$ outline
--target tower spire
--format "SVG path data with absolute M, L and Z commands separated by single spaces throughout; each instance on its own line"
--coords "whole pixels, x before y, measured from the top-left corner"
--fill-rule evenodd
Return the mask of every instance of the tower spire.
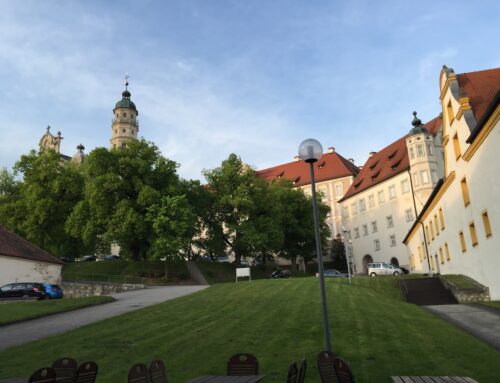
M 125 81 L 125 85 L 126 89 L 124 90 L 128 90 L 128 86 L 129 84 L 128 80 L 130 76 L 129 75 L 128 73 L 125 73 L 125 78 L 124 76 Z

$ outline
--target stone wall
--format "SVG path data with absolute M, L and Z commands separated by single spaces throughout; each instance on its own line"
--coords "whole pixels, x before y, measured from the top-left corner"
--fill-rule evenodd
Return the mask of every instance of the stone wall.
M 122 292 L 136 290 L 145 288 L 145 286 L 141 284 L 121 284 L 113 283 L 91 282 L 62 282 L 61 286 L 64 292 L 64 296 L 73 298 L 78 297 L 109 295 Z
M 469 288 L 460 288 L 456 286 L 452 283 L 444 278 L 440 278 L 444 286 L 450 290 L 455 297 L 459 303 L 468 303 L 490 301 L 490 296 L 489 289 L 481 284 L 470 278 L 466 277 L 469 281 L 475 287 Z

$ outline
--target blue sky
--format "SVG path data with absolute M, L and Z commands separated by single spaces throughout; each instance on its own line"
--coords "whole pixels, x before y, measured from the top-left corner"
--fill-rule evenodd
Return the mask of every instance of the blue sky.
M 36 147 L 47 125 L 63 134 L 62 152 L 73 156 L 79 143 L 84 143 L 87 152 L 98 146 L 108 147 L 111 130 L 112 109 L 121 96 L 125 71 L 130 74 L 130 91 L 139 111 L 140 135 L 157 144 L 164 155 L 180 164 L 179 173 L 184 178 L 202 178 L 201 170 L 215 167 L 233 151 L 246 162 L 259 169 L 290 161 L 302 140 L 311 136 L 321 141 L 324 148 L 334 146 L 338 152 L 362 165 L 370 151 L 377 151 L 409 131 L 413 109 L 424 122 L 434 117 L 440 112 L 438 76 L 443 63 L 462 73 L 500 66 L 500 3 L 496 1 L 285 1 L 219 0 L 137 1 L 0 1 L 0 115 L 0 167 L 11 168 L 20 155 Z

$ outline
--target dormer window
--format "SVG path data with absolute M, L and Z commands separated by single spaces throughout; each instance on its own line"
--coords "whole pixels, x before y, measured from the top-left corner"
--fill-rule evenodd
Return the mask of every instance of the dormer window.
M 324 161 L 320 163 L 319 162 L 318 167 L 319 169 L 323 168 L 325 166 L 325 162 Z
M 396 149 L 393 153 L 388 156 L 388 158 L 389 160 L 393 158 L 397 152 L 397 151 Z

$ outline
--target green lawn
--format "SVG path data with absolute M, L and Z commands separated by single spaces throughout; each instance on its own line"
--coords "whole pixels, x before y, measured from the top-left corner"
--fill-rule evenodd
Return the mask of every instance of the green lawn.
M 104 282 L 127 283 L 156 284 L 165 284 L 171 282 L 177 282 L 189 279 L 189 275 L 186 262 L 181 262 L 145 261 L 116 260 L 112 261 L 86 262 L 77 262 L 64 265 L 62 272 L 64 281 L 93 281 Z M 165 278 L 165 271 L 167 270 L 167 278 Z
M 5 302 L 0 304 L 0 325 L 4 325 L 9 323 L 16 322 L 23 320 L 32 319 L 56 313 L 73 310 L 79 308 L 115 301 L 112 297 L 104 296 L 96 296 L 94 297 L 72 298 L 67 298 L 55 300 L 49 300 L 37 301 L 35 300 L 25 301 Z
M 311 383 L 320 381 L 314 362 L 317 354 L 323 348 L 319 285 L 316 277 L 281 280 L 265 280 L 215 285 L 199 293 L 133 312 L 27 345 L 15 347 L 0 352 L 0 378 L 26 376 L 34 369 L 49 364 L 58 356 L 74 356 L 78 361 L 95 360 L 99 366 L 98 382 L 124 382 L 129 367 L 135 362 L 148 362 L 155 358 L 162 358 L 166 363 L 170 382 L 179 383 L 203 374 L 224 374 L 227 358 L 235 352 L 251 352 L 257 356 L 266 382 L 281 382 L 285 380 L 288 365 L 292 361 L 307 358 L 309 365 L 306 381 Z M 352 286 L 345 280 L 326 280 L 334 351 L 350 361 L 358 383 L 389 382 L 391 375 L 453 375 L 470 376 L 482 383 L 497 381 L 500 374 L 500 353 L 420 308 L 401 301 L 393 278 L 355 278 Z

